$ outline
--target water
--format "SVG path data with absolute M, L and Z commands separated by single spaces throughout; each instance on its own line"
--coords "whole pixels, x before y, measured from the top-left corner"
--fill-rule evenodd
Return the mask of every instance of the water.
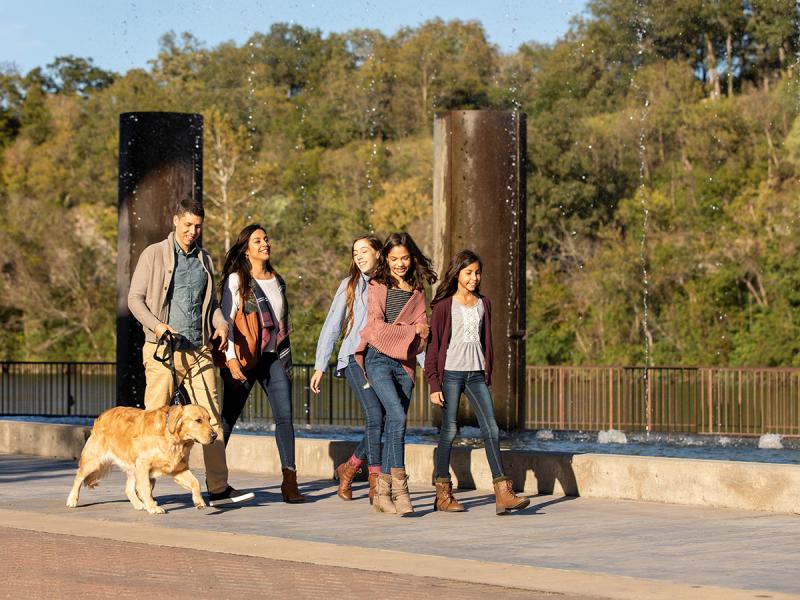
M 598 437 L 606 432 L 553 432 L 553 440 L 540 440 L 536 432 L 521 432 L 503 440 L 502 447 L 518 450 L 557 452 L 580 454 L 588 453 L 677 458 L 791 464 L 800 464 L 800 439 L 783 439 L 783 449 L 760 449 L 758 437 L 708 436 L 638 432 L 624 434 L 628 443 L 600 442 Z
M 650 199 L 650 193 L 648 185 L 649 175 L 646 169 L 646 123 L 649 111 L 649 100 L 640 88 L 637 81 L 637 76 L 642 62 L 637 60 L 630 82 L 630 86 L 642 103 L 639 112 L 639 130 L 638 151 L 640 164 L 639 169 L 639 186 L 638 193 L 643 214 L 642 231 L 640 242 L 640 262 L 643 286 L 642 299 L 642 315 L 641 324 L 644 341 L 644 362 L 647 367 L 651 367 L 653 338 L 649 323 L 649 302 L 648 249 L 648 231 Z M 636 1 L 636 13 L 633 17 L 632 22 L 636 30 L 638 54 L 641 58 L 644 52 L 644 40 L 647 34 L 648 19 L 641 0 Z M 649 370 L 645 368 L 643 384 L 645 389 L 649 389 Z M 647 394 L 645 409 L 647 415 L 651 414 L 650 395 Z M 648 434 L 651 426 L 648 418 L 647 428 Z
M 627 437 L 625 433 L 621 431 L 611 429 L 613 430 L 602 431 L 598 432 L 597 439 L 598 443 L 603 444 L 627 444 Z
M 501 448 L 514 450 L 576 454 L 601 454 L 753 462 L 800 465 L 800 438 L 781 438 L 782 448 L 759 448 L 759 437 L 745 437 L 654 433 L 640 432 L 569 432 L 540 430 L 514 433 L 509 435 L 502 434 Z M 358 442 L 363 434 L 361 427 L 319 426 L 295 424 L 295 434 L 299 438 Z M 87 426 L 91 426 L 93 420 L 89 418 L 69 417 L 1 417 L 6 420 Z M 406 439 L 407 443 L 435 445 L 439 439 L 436 428 L 410 428 Z M 462 427 L 454 446 L 482 448 L 480 429 L 473 427 Z M 274 436 L 274 423 L 247 423 L 236 427 L 235 434 Z M 625 438 L 628 443 L 619 443 Z
M 764 434 L 759 438 L 758 443 L 758 448 L 762 449 L 779 450 L 784 448 L 782 441 L 782 436 L 775 434 Z

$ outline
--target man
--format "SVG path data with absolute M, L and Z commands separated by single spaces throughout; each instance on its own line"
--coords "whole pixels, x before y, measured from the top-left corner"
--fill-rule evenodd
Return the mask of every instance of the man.
M 216 506 L 253 499 L 254 494 L 237 491 L 229 485 L 214 367 L 211 355 L 211 343 L 217 342 L 221 348 L 227 345 L 228 326 L 217 303 L 213 280 L 213 267 L 210 255 L 198 245 L 204 218 L 204 209 L 199 201 L 188 197 L 178 202 L 173 219 L 174 229 L 165 240 L 148 246 L 141 254 L 132 278 L 128 299 L 129 309 L 145 330 L 143 357 L 146 377 L 145 410 L 154 410 L 170 403 L 174 393 L 173 378 L 169 367 L 154 358 L 158 341 L 168 330 L 176 339 L 174 361 L 178 383 L 187 390 L 191 401 L 206 408 L 211 416 L 211 425 L 218 436 L 214 443 L 203 447 L 210 506 Z

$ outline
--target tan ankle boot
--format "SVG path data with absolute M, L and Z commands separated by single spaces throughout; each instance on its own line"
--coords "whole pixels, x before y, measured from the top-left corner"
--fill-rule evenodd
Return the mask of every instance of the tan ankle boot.
M 511 479 L 503 476 L 493 480 L 494 489 L 496 497 L 496 515 L 506 514 L 508 510 L 522 509 L 528 506 L 530 502 L 529 498 L 515 495 L 513 488 L 513 483 Z
M 443 481 L 437 480 L 435 484 L 436 488 L 436 497 L 434 503 L 434 511 L 453 512 L 462 512 L 466 509 L 455 498 L 452 493 L 452 481 Z
M 375 472 L 369 472 L 368 476 L 369 490 L 369 503 L 372 505 L 374 501 L 374 498 L 376 490 L 377 481 L 379 477 L 379 473 Z
M 404 468 L 391 468 L 391 497 L 394 502 L 397 514 L 402 515 L 413 513 L 413 507 L 411 503 L 408 487 L 408 477 Z
M 376 512 L 395 514 L 396 510 L 394 502 L 392 500 L 391 492 L 392 480 L 391 475 L 380 473 L 376 481 L 376 492 L 374 497 L 373 506 Z
M 352 465 L 349 460 L 337 466 L 333 477 L 339 480 L 337 495 L 343 500 L 352 500 L 352 492 L 351 487 L 354 477 L 360 472 L 360 468 Z
M 283 480 L 281 487 L 281 491 L 284 502 L 289 503 L 301 503 L 305 502 L 305 497 L 300 494 L 297 484 L 297 475 L 296 470 L 286 468 L 282 468 Z

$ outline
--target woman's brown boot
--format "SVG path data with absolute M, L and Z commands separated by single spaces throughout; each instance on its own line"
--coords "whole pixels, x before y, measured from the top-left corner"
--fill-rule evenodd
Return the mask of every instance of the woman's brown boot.
M 452 482 L 449 480 L 441 480 L 437 478 L 435 483 L 436 489 L 436 497 L 434 503 L 434 511 L 453 512 L 462 512 L 466 509 L 455 498 L 452 493 Z
M 530 502 L 530 498 L 524 497 L 516 496 L 513 490 L 513 481 L 507 477 L 503 476 L 493 480 L 493 482 L 496 498 L 496 515 L 506 514 L 508 510 L 522 509 L 528 506 Z
M 376 482 L 376 492 L 374 498 L 373 506 L 377 513 L 396 513 L 395 503 L 392 500 L 392 480 L 391 475 L 380 473 Z
M 360 472 L 360 468 L 353 466 L 349 460 L 337 466 L 333 477 L 339 480 L 337 495 L 343 500 L 352 500 L 352 492 L 351 487 L 354 477 Z
M 296 470 L 286 468 L 282 468 L 283 480 L 281 487 L 281 492 L 285 503 L 301 503 L 305 502 L 305 497 L 299 493 L 297 483 L 297 475 Z
M 395 506 L 397 514 L 402 515 L 410 514 L 414 512 L 413 507 L 410 500 L 410 496 L 408 488 L 408 477 L 404 468 L 391 468 L 391 496 Z
M 376 472 L 369 472 L 368 476 L 369 490 L 369 501 L 371 505 L 373 504 L 376 491 L 376 487 L 377 483 L 380 473 Z

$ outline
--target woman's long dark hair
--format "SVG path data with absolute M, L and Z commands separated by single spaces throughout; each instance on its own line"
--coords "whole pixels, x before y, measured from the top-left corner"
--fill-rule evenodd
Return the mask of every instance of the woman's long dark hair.
M 361 275 L 361 272 L 356 263 L 354 256 L 351 261 L 349 272 L 349 279 L 346 292 L 346 306 L 345 321 L 347 324 L 344 334 L 344 338 L 349 334 L 352 328 L 354 320 L 354 313 L 353 309 L 355 297 L 355 291 Z M 351 256 L 355 245 L 358 241 L 363 240 L 367 242 L 374 250 L 379 251 L 382 249 L 382 243 L 375 235 L 363 235 L 354 239 L 351 246 Z
M 477 262 L 482 271 L 482 262 L 479 256 L 470 250 L 465 249 L 453 256 L 448 267 L 442 276 L 441 281 L 431 302 L 431 308 L 438 302 L 452 296 L 456 293 L 458 286 L 458 279 L 460 271 L 472 264 Z M 478 294 L 480 289 L 480 283 L 479 281 L 474 293 Z
M 258 224 L 252 224 L 243 228 L 234 243 L 228 251 L 226 255 L 219 286 L 221 292 L 224 288 L 226 279 L 234 272 L 238 275 L 240 283 L 239 287 L 240 295 L 243 299 L 250 289 L 252 277 L 250 273 L 252 266 L 245 253 L 248 247 L 250 237 L 255 231 L 259 230 L 263 231 L 266 237 L 266 229 Z M 277 275 L 269 260 L 267 260 L 265 267 L 267 271 Z
M 381 251 L 381 255 L 373 279 L 385 285 L 390 288 L 396 286 L 396 281 L 391 274 L 387 258 L 389 253 L 393 248 L 402 246 L 408 250 L 411 258 L 411 264 L 404 278 L 415 290 L 424 290 L 424 283 L 433 284 L 439 278 L 432 268 L 430 259 L 423 255 L 411 236 L 407 232 L 392 233 L 386 240 Z

